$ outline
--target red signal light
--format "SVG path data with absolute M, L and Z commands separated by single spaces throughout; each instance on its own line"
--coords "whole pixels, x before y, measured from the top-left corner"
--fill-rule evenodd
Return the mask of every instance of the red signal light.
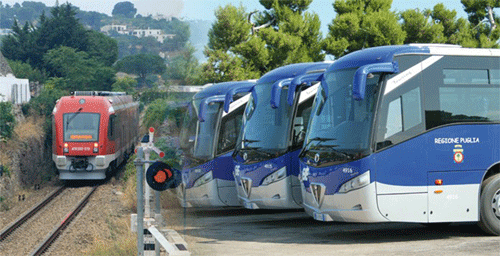
M 148 168 L 146 172 L 146 181 L 149 186 L 153 189 L 159 191 L 163 191 L 169 188 L 174 188 L 178 186 L 181 182 L 181 178 L 179 170 L 172 169 L 169 165 L 162 162 L 157 161 Z
M 167 173 L 166 175 L 165 170 L 160 170 L 162 171 L 158 171 L 154 177 L 155 182 L 160 183 L 164 183 L 167 179 Z

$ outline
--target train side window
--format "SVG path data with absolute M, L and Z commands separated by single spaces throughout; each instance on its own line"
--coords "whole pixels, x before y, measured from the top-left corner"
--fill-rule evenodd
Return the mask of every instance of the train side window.
M 108 132 L 108 139 L 110 140 L 114 140 L 114 138 L 115 132 L 114 132 L 116 120 L 116 115 L 112 114 L 109 119 Z

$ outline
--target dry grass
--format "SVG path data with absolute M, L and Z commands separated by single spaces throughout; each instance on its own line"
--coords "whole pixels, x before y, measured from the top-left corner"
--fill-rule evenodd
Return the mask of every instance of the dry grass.
M 130 226 L 129 219 L 126 217 L 117 218 L 114 216 L 109 216 L 107 221 L 108 227 L 111 232 L 111 236 L 109 239 L 96 241 L 93 244 L 86 254 L 87 255 L 104 255 L 108 256 L 137 255 L 137 244 L 136 233 L 130 232 Z M 96 237 L 96 234 L 93 235 Z
M 25 141 L 31 138 L 35 138 L 39 139 L 45 136 L 43 126 L 43 120 L 40 118 L 36 118 L 32 116 L 30 116 L 17 124 L 14 128 L 14 134 L 15 140 L 20 141 Z
M 131 211 L 132 212 L 137 212 L 137 194 L 136 181 L 136 177 L 134 176 L 128 179 L 124 186 L 123 191 L 124 195 L 123 200 L 123 205 L 124 203 L 126 209 Z
M 0 164 L 6 166 L 10 166 L 12 162 L 11 161 L 12 158 L 11 153 L 20 150 L 22 142 L 25 142 L 33 138 L 40 140 L 45 136 L 43 126 L 43 120 L 39 118 L 37 119 L 33 117 L 29 117 L 25 119 L 16 124 L 14 128 L 13 138 L 5 142 L 0 142 Z

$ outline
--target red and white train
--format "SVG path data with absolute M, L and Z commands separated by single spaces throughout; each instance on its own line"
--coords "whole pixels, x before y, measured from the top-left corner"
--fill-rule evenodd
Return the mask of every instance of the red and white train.
M 65 96 L 58 100 L 54 108 L 52 121 L 53 133 L 53 160 L 58 170 L 60 180 L 103 180 L 117 166 L 125 160 L 127 155 L 131 154 L 137 141 L 139 124 L 138 103 L 133 101 L 132 97 L 122 92 L 77 92 L 70 96 Z

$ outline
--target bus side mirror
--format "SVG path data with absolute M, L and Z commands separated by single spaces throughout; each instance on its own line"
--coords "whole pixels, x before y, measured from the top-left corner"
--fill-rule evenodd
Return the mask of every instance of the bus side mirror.
M 296 89 L 298 86 L 305 83 L 308 84 L 321 81 L 323 78 L 323 72 L 317 73 L 311 73 L 294 78 L 290 84 L 289 88 L 287 101 L 290 106 L 292 106 L 294 101 Z M 320 70 L 323 71 L 325 70 Z
M 250 84 L 246 84 L 242 86 L 233 88 L 228 91 L 225 96 L 224 105 L 224 110 L 227 114 L 229 111 L 230 105 L 233 101 L 234 94 L 235 95 L 239 93 L 245 93 L 249 92 L 253 89 L 254 85 L 253 81 L 248 83 Z
M 289 86 L 292 79 L 290 78 L 286 78 L 288 79 L 283 79 L 278 81 L 273 84 L 271 92 L 271 98 L 270 103 L 272 108 L 275 109 L 279 107 L 281 99 L 281 91 L 284 86 Z
M 181 181 L 181 176 L 180 171 L 176 170 L 172 168 L 167 164 L 159 161 L 157 161 L 148 168 L 146 172 L 146 181 L 149 186 L 153 189 L 157 191 L 163 191 L 170 188 L 175 188 L 180 185 Z
M 386 62 L 384 63 L 377 63 L 365 65 L 358 68 L 354 75 L 353 86 L 353 96 L 355 100 L 363 100 L 365 96 L 367 76 L 371 73 L 399 73 L 399 67 L 397 62 Z
M 219 102 L 224 102 L 225 98 L 225 95 L 216 95 L 204 99 L 200 104 L 198 116 L 200 122 L 204 122 L 206 119 L 206 112 L 208 111 L 207 108 L 210 103 Z

